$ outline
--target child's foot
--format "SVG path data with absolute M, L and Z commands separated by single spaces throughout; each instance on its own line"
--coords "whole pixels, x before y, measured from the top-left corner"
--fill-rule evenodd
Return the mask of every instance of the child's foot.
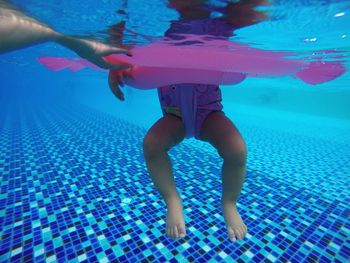
M 247 227 L 244 223 L 239 213 L 238 212 L 235 204 L 231 202 L 222 202 L 222 206 L 227 229 L 230 240 L 233 241 L 240 240 L 244 238 L 247 232 Z
M 179 197 L 175 197 L 167 200 L 166 199 L 167 208 L 166 229 L 166 233 L 170 238 L 174 238 L 185 237 L 186 235 L 185 225 L 183 211 L 181 199 Z

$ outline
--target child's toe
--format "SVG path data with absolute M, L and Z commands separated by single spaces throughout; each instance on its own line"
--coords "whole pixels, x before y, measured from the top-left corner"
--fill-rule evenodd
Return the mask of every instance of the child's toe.
M 235 231 L 235 235 L 236 233 L 237 240 L 241 240 L 243 237 L 243 232 L 241 228 L 236 228 Z
M 231 241 L 235 241 L 236 239 L 235 233 L 233 229 L 230 227 L 228 227 L 227 232 L 228 230 L 229 237 Z
M 174 238 L 178 238 L 179 236 L 178 229 L 176 225 L 173 229 Z

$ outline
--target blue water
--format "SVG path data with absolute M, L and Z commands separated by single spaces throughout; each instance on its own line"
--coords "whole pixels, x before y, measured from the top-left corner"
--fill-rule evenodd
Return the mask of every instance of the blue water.
M 222 86 L 224 110 L 240 130 L 248 149 L 247 173 L 238 208 L 249 229 L 245 240 L 233 243 L 228 240 L 220 206 L 222 161 L 213 146 L 191 138 L 170 150 L 177 186 L 183 200 L 188 237 L 174 241 L 165 236 L 165 205 L 148 176 L 142 152 L 142 141 L 147 130 L 161 115 L 156 91 L 140 91 L 128 87 L 124 89 L 126 102 L 117 101 L 109 90 L 105 73 L 88 70 L 74 73 L 48 71 L 35 61 L 41 55 L 74 56 L 72 52 L 52 43 L 0 55 L 0 262 L 349 262 L 350 258 L 350 87 L 350 74 L 346 73 L 336 80 L 317 86 L 310 86 L 290 77 L 271 79 L 249 79 L 236 86 Z M 297 52 L 302 57 L 316 50 L 334 49 L 342 55 L 340 59 L 349 70 L 350 44 L 350 4 L 346 1 L 278 1 L 269 9 L 271 20 L 238 30 L 232 40 L 248 43 L 259 48 Z M 165 1 L 81 1 L 12 1 L 63 33 L 92 36 L 105 41 L 107 27 L 124 19 L 129 29 L 148 36 L 162 36 L 172 19 L 177 19 L 177 13 L 165 7 Z M 141 43 L 147 41 L 131 34 L 126 36 L 126 43 Z M 126 14 L 117 14 L 115 10 L 124 10 Z M 224 1 L 215 1 L 219 6 Z

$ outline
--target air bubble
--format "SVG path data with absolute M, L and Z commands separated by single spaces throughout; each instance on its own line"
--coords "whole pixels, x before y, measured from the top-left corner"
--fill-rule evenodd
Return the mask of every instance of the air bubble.
M 345 13 L 343 12 L 339 13 L 338 13 L 333 16 L 335 17 L 341 17 L 345 15 Z

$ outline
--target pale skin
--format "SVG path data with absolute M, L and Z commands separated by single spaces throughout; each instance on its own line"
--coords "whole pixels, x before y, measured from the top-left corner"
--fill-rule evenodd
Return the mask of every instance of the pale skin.
M 26 15 L 15 6 L 10 4 L 6 1 L 0 0 L 0 54 L 43 43 L 50 42 L 55 42 L 73 51 L 80 56 L 88 60 L 99 67 L 107 69 L 125 69 L 131 66 L 125 63 L 121 64 L 108 62 L 104 57 L 109 55 L 122 53 L 123 54 L 131 55 L 128 50 L 123 49 L 95 41 L 77 37 L 64 35 L 55 31 L 47 25 L 33 18 Z
M 247 232 L 247 226 L 243 221 L 237 209 L 237 203 L 244 181 L 246 170 L 246 147 L 241 135 L 233 123 L 219 110 L 208 115 L 201 128 L 200 137 L 202 141 L 208 142 L 216 148 L 219 155 L 223 158 L 222 173 L 222 187 L 221 206 L 226 225 L 228 236 L 231 241 L 240 240 L 244 238 Z M 168 153 L 170 149 L 181 142 L 185 137 L 185 128 L 180 117 L 170 114 L 166 114 L 155 123 L 146 134 L 143 143 L 143 150 L 146 164 L 152 180 L 155 186 L 165 201 L 167 209 L 166 224 L 166 234 L 171 238 L 175 239 L 186 236 L 186 230 L 182 205 L 182 201 L 176 187 L 171 162 Z M 112 91 L 119 99 L 124 100 L 124 96 L 120 88 L 123 84 L 120 80 L 124 77 L 130 75 L 129 71 L 125 73 L 121 71 L 119 77 L 110 74 L 109 79 L 109 84 Z

